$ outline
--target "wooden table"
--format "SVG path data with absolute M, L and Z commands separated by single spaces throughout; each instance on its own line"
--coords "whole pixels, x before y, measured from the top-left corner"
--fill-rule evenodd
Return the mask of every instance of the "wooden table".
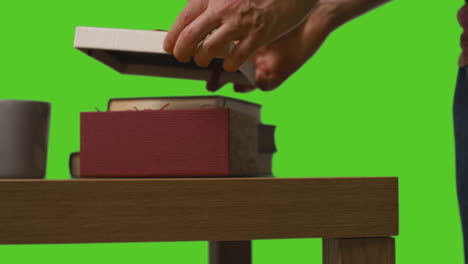
M 210 179 L 131 179 L 87 180 L 0 180 L 0 244 L 82 243 L 168 241 L 209 241 L 210 264 L 251 264 L 251 241 L 256 239 L 323 238 L 323 264 L 395 264 L 395 246 L 393 236 L 398 235 L 398 178 L 214 178 Z

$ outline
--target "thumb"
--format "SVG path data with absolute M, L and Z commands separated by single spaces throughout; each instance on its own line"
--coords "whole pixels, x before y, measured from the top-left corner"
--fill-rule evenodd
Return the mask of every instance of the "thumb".
M 234 84 L 234 91 L 240 93 L 247 93 L 252 91 L 256 89 L 256 87 L 254 86 L 244 85 L 238 84 Z

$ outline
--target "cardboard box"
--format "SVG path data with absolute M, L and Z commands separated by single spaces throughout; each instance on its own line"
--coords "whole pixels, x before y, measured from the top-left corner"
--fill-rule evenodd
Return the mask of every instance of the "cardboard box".
M 104 28 L 92 27 L 77 27 L 75 34 L 74 47 L 107 65 L 120 73 L 164 77 L 179 78 L 209 81 L 212 77 L 213 71 L 213 67 L 221 68 L 223 54 L 220 58 L 216 58 L 207 68 L 199 67 L 192 61 L 188 63 L 182 63 L 176 60 L 174 56 L 163 51 L 163 42 L 167 32 L 157 31 Z M 221 71 L 219 79 L 221 83 L 234 83 L 246 85 L 255 85 L 255 69 L 252 63 L 247 62 L 242 65 L 238 71 L 233 73 Z

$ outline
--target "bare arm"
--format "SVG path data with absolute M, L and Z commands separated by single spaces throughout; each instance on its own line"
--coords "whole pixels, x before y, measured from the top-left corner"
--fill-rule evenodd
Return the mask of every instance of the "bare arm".
M 195 57 L 195 62 L 201 66 L 207 66 L 209 62 L 233 41 L 238 41 L 237 45 L 225 59 L 223 67 L 228 71 L 234 71 L 258 49 L 301 24 L 315 6 L 319 0 L 190 0 L 170 30 L 165 40 L 164 47 L 167 52 L 173 53 L 176 58 L 183 62 L 187 62 L 191 57 Z
M 287 79 L 315 54 L 329 35 L 335 29 L 349 21 L 389 1 L 390 0 L 320 0 L 308 17 L 302 24 L 287 34 L 258 50 L 251 59 L 256 67 L 256 87 L 266 91 L 275 89 Z M 255 87 L 243 87 L 236 84 L 235 89 L 238 92 L 246 92 L 250 91 Z M 208 88 L 213 91 L 213 86 Z
M 376 8 L 392 0 L 320 0 L 312 11 L 307 19 L 299 30 L 300 35 L 296 39 L 301 48 L 302 56 L 308 59 L 315 53 L 329 34 L 347 22 Z
M 320 0 L 314 13 L 315 16 L 325 16 L 329 22 L 332 29 L 334 29 L 351 20 L 373 9 L 390 1 L 391 0 Z
M 263 90 L 271 90 L 277 87 L 306 62 L 318 50 L 330 33 L 343 24 L 391 0 L 189 0 L 189 3 L 179 16 L 170 31 L 165 41 L 165 49 L 176 56 L 180 61 L 188 61 L 192 56 L 198 65 L 205 66 L 232 41 L 239 41 L 238 47 L 225 59 L 224 69 L 230 71 L 234 71 L 249 58 L 256 65 L 256 78 L 257 86 Z M 244 87 L 236 86 L 235 90 L 240 92 L 252 90 L 253 87 Z M 210 84 L 209 90 L 213 91 L 220 88 L 222 84 Z M 217 29 L 213 34 L 205 38 L 213 29 Z

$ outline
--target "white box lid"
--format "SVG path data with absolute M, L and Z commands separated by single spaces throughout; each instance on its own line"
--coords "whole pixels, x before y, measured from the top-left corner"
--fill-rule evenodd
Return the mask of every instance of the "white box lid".
M 167 32 L 160 31 L 138 30 L 106 28 L 90 27 L 77 27 L 75 34 L 74 47 L 107 65 L 120 73 L 142 75 L 201 80 L 211 80 L 214 66 L 220 68 L 222 62 L 222 58 L 215 58 L 207 68 L 199 67 L 192 61 L 188 63 L 182 63 L 176 60 L 174 56 L 164 51 L 163 46 L 163 42 Z M 248 62 L 240 67 L 238 71 L 233 73 L 221 71 L 219 78 L 221 83 L 234 83 L 246 85 L 251 85 L 255 84 L 255 69 L 252 63 Z

